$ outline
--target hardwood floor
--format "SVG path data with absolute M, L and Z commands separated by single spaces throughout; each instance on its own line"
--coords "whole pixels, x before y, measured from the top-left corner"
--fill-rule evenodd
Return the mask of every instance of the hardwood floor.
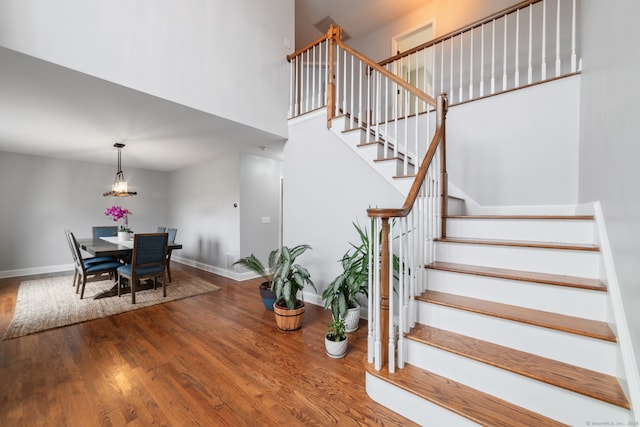
M 349 352 L 344 359 L 334 360 L 324 354 L 324 332 L 331 313 L 308 303 L 302 330 L 290 333 L 281 332 L 276 328 L 273 312 L 265 310 L 258 295 L 258 280 L 238 282 L 178 264 L 172 264 L 172 268 L 200 276 L 222 287 L 219 291 L 6 341 L 0 341 L 0 426 L 142 426 L 155 425 L 178 426 L 246 425 L 250 426 L 415 425 L 371 400 L 365 393 L 366 321 L 361 320 L 359 331 L 350 334 Z M 4 331 L 12 318 L 20 278 L 0 279 L 0 331 Z

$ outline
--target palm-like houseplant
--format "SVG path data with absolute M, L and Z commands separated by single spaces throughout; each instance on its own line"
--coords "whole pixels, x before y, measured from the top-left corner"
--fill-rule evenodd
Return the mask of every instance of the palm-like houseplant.
M 315 286 L 311 280 L 310 275 L 307 269 L 296 263 L 296 258 L 311 248 L 309 245 L 302 244 L 291 248 L 284 246 L 277 250 L 274 260 L 273 281 L 272 289 L 275 293 L 276 299 L 274 306 L 274 310 L 276 314 L 276 322 L 279 328 L 286 331 L 296 330 L 300 328 L 302 323 L 302 317 L 305 308 L 303 300 L 298 300 L 298 292 L 303 290 L 306 285 L 310 285 L 315 291 Z
M 275 293 L 272 289 L 273 276 L 270 272 L 274 271 L 276 257 L 278 250 L 273 250 L 270 254 L 268 260 L 268 270 L 264 265 L 253 253 L 250 256 L 242 258 L 232 264 L 235 265 L 240 265 L 254 272 L 263 278 L 263 282 L 260 283 L 259 288 L 263 303 L 266 309 L 273 310 L 273 304 L 275 301 Z
M 351 332 L 357 330 L 359 318 L 359 304 L 356 296 L 361 294 L 368 298 L 369 254 L 370 239 L 367 232 L 360 227 L 357 223 L 353 223 L 360 238 L 359 244 L 350 243 L 351 247 L 344 255 L 340 261 L 342 266 L 342 271 L 323 292 L 322 297 L 325 309 L 331 309 L 334 319 L 340 318 L 347 320 L 347 331 Z
M 368 285 L 370 262 L 369 255 L 371 240 L 367 231 L 362 229 L 357 223 L 353 223 L 360 239 L 359 244 L 349 243 L 351 247 L 341 259 L 342 271 L 323 292 L 322 297 L 325 309 L 331 309 L 333 316 L 343 318 L 346 323 L 346 332 L 357 331 L 359 319 L 359 303 L 357 299 L 358 294 L 368 297 Z M 398 256 L 393 254 L 393 273 L 396 280 L 399 276 L 400 265 Z
M 271 309 L 276 311 L 276 321 L 280 329 L 287 330 L 299 329 L 304 311 L 304 302 L 297 299 L 297 295 L 306 285 L 315 286 L 311 280 L 307 269 L 296 263 L 296 258 L 312 248 L 308 245 L 299 245 L 291 248 L 284 246 L 270 252 L 268 263 L 268 270 L 260 260 L 252 254 L 235 262 L 253 271 L 263 277 L 265 281 L 261 285 L 261 293 L 266 286 L 273 293 L 270 301 L 266 301 L 263 294 L 263 303 Z M 287 325 L 284 323 L 292 323 L 296 320 L 295 325 Z M 299 318 L 295 317 L 299 314 Z

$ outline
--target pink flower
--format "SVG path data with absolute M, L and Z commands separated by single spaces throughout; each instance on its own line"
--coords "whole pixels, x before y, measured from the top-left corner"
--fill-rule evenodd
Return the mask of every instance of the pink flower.
M 113 221 L 116 222 L 121 219 L 124 219 L 123 224 L 120 228 L 122 232 L 123 231 L 130 231 L 128 225 L 128 215 L 131 215 L 133 213 L 131 211 L 120 206 L 113 206 L 106 209 L 105 215 L 112 217 Z

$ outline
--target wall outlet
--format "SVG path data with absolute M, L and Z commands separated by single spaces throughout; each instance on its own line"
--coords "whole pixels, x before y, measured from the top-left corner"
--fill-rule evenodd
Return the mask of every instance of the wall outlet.
M 265 217 L 261 217 L 261 223 L 264 224 L 269 224 L 271 222 L 271 218 L 267 216 Z

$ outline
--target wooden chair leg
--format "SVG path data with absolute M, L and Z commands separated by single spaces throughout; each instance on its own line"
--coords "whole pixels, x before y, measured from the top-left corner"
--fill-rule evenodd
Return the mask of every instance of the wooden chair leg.
M 133 276 L 131 276 L 130 281 L 130 288 L 132 299 L 132 304 L 135 304 L 135 289 L 137 281 L 137 278 Z
M 86 281 L 86 276 L 83 275 L 82 280 L 82 284 L 80 296 L 80 299 L 83 299 L 85 289 Z

